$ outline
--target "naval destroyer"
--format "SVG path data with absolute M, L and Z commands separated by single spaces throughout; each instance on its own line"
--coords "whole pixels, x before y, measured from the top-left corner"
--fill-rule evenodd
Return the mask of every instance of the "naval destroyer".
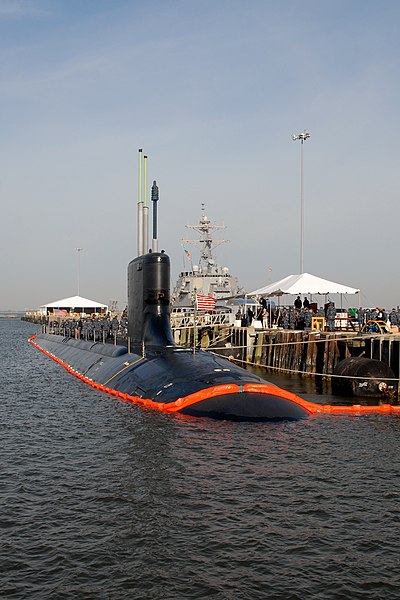
M 204 202 L 201 206 L 201 214 L 198 224 L 185 226 L 201 235 L 198 239 L 182 239 L 181 243 L 185 257 L 185 264 L 189 266 L 179 274 L 172 296 L 172 306 L 176 308 L 187 307 L 193 307 L 195 293 L 215 298 L 218 302 L 239 294 L 243 291 L 239 286 L 237 278 L 231 275 L 228 267 L 223 267 L 218 264 L 214 252 L 216 247 L 230 241 L 225 239 L 218 239 L 214 238 L 214 232 L 225 229 L 225 225 L 213 224 L 206 214 Z M 200 246 L 200 255 L 198 264 L 193 263 L 191 253 L 187 250 L 188 244 Z

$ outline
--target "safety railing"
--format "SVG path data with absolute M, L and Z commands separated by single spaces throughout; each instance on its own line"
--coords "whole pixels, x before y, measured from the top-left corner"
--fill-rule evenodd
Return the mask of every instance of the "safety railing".
M 219 312 L 217 313 L 210 313 L 204 314 L 200 313 L 196 314 L 184 315 L 172 314 L 170 320 L 172 330 L 196 326 L 197 327 L 220 325 L 231 325 L 233 317 L 231 312 Z

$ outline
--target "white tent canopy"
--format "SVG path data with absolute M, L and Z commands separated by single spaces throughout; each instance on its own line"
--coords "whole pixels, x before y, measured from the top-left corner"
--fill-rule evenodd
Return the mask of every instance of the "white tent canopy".
M 319 294 L 323 295 L 334 294 L 357 294 L 361 290 L 334 282 L 306 273 L 295 275 L 290 275 L 278 281 L 252 291 L 247 294 L 249 296 L 280 296 L 284 294 L 297 295 L 309 294 L 310 295 Z
M 55 301 L 41 306 L 40 309 L 42 312 L 46 312 L 50 309 L 65 309 L 69 310 L 78 309 L 84 309 L 83 312 L 98 312 L 99 309 L 107 310 L 108 306 L 104 304 L 79 296 L 71 297 Z

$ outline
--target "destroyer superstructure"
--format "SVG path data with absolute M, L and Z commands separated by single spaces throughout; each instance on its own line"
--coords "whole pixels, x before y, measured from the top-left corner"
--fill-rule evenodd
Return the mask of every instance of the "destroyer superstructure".
M 181 272 L 173 291 L 172 302 L 174 306 L 188 307 L 193 306 L 193 297 L 195 290 L 198 294 L 209 295 L 219 300 L 226 299 L 241 292 L 237 279 L 229 273 L 229 268 L 220 266 L 216 260 L 214 251 L 217 246 L 230 241 L 225 239 L 217 239 L 212 236 L 215 231 L 225 229 L 225 225 L 212 224 L 205 211 L 204 202 L 201 207 L 201 214 L 199 222 L 193 225 L 186 225 L 187 228 L 197 231 L 200 235 L 200 239 L 185 239 L 181 241 L 185 256 L 185 262 L 189 265 L 188 269 Z M 200 256 L 198 264 L 193 264 L 192 257 L 186 248 L 189 243 L 200 247 Z

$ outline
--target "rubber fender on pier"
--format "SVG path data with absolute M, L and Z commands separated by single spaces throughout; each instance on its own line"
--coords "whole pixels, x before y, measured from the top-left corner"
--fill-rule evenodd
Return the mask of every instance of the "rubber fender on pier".
M 346 396 L 373 397 L 384 397 L 391 393 L 395 393 L 396 387 L 395 376 L 391 368 L 385 363 L 378 360 L 361 357 L 351 357 L 341 361 L 337 366 L 333 374 L 340 377 L 332 378 L 332 390 L 334 394 Z

